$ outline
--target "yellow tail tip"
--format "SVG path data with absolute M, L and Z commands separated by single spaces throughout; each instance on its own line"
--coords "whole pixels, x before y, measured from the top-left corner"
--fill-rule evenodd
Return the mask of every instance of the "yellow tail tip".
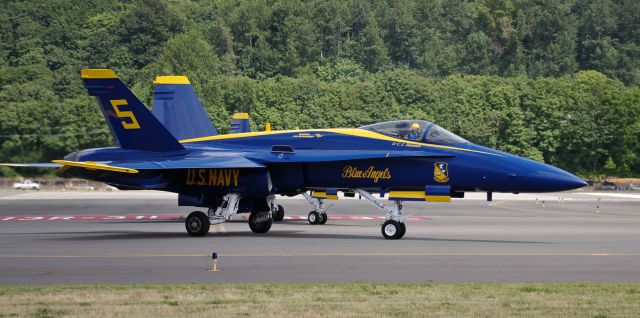
M 163 84 L 191 84 L 189 80 L 186 76 L 157 76 L 154 82 L 152 82 L 156 85 Z
M 233 119 L 248 119 L 249 117 L 248 113 L 240 112 L 242 113 L 236 113 L 233 115 Z
M 92 79 L 113 78 L 118 78 L 118 77 L 114 71 L 110 69 L 82 69 L 81 72 L 81 78 L 84 79 Z

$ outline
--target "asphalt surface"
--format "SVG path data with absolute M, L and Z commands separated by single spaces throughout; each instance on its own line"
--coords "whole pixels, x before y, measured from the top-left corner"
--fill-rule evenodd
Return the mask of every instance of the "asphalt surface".
M 297 219 L 274 224 L 268 234 L 253 234 L 241 216 L 215 229 L 205 238 L 192 238 L 185 233 L 182 217 L 194 208 L 177 208 L 174 195 L 151 193 L 70 193 L 54 192 L 26 193 L 7 191 L 0 193 L 0 284 L 97 283 L 156 283 L 225 282 L 390 281 L 488 282 L 495 281 L 640 281 L 640 194 L 608 195 L 576 193 L 502 197 L 490 205 L 477 195 L 450 203 L 407 203 L 404 212 L 416 220 L 407 222 L 407 233 L 403 239 L 395 241 L 383 240 L 379 225 L 382 221 L 372 218 L 383 214 L 363 200 L 337 200 L 329 210 L 330 218 L 326 225 L 310 225 L 303 219 L 311 208 L 305 201 L 298 199 L 280 199 L 286 214 Z M 209 272 L 211 252 L 220 254 L 219 272 Z

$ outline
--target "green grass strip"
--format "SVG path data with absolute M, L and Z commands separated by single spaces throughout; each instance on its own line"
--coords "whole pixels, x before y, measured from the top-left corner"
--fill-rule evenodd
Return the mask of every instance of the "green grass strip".
M 453 317 L 640 317 L 640 284 L 635 283 L 373 283 L 358 282 L 354 283 L 314 283 L 296 284 L 274 283 L 240 284 L 222 283 L 166 285 L 43 285 L 33 286 L 11 285 L 0 286 L 0 317 L 165 317 L 169 316 L 222 317 Z

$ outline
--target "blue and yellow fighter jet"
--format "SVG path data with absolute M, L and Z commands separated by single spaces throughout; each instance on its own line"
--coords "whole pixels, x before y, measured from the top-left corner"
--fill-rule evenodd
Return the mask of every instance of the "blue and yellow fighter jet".
M 452 197 L 463 197 L 466 191 L 486 191 L 489 199 L 492 192 L 547 192 L 569 190 L 584 186 L 586 182 L 571 174 L 555 167 L 471 143 L 435 124 L 424 120 L 403 120 L 379 123 L 351 129 L 322 129 L 252 132 L 217 135 L 214 128 L 205 124 L 201 130 L 188 131 L 195 123 L 174 123 L 170 132 L 167 122 L 180 119 L 163 111 L 152 114 L 120 80 L 111 69 L 85 69 L 80 73 L 89 94 L 96 97 L 118 147 L 88 149 L 69 154 L 62 160 L 53 160 L 60 172 L 69 176 L 108 183 L 122 189 L 149 189 L 179 193 L 178 205 L 208 208 L 208 213 L 197 211 L 188 215 L 184 224 L 189 235 L 202 237 L 208 233 L 210 225 L 226 222 L 236 213 L 249 213 L 249 228 L 256 233 L 268 233 L 274 219 L 281 219 L 285 212 L 276 203 L 275 195 L 293 196 L 301 194 L 314 206 L 307 219 L 313 224 L 324 224 L 327 219 L 324 200 L 336 196 L 339 190 L 347 196 L 360 195 L 386 214 L 386 221 L 382 226 L 382 235 L 388 239 L 399 239 L 406 233 L 405 218 L 402 213 L 402 201 L 449 202 Z M 156 92 L 156 99 L 173 99 L 178 102 L 183 100 L 173 92 L 161 89 L 163 84 L 176 85 L 184 84 L 182 77 L 162 77 Z M 390 199 L 388 205 L 378 198 L 386 196 Z M 212 136 L 202 136 L 202 131 L 211 132 Z

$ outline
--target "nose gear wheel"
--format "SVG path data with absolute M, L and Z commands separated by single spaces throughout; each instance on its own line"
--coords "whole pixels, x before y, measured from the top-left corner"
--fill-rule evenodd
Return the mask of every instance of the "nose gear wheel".
M 391 239 L 393 240 L 402 238 L 406 232 L 406 228 L 405 224 L 394 220 L 388 220 L 383 223 L 381 230 L 383 236 L 387 239 Z

